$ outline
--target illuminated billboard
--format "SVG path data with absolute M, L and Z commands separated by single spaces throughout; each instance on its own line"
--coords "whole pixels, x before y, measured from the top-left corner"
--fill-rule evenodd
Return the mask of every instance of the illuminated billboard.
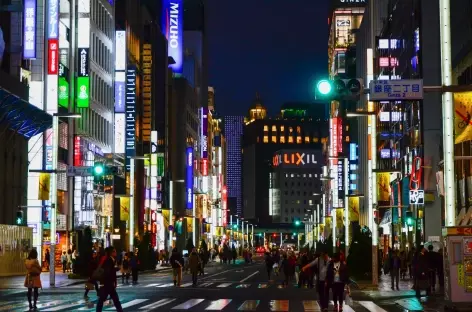
M 135 137 L 136 135 L 136 67 L 131 64 L 128 68 L 126 75 L 126 98 L 125 102 L 126 108 L 125 107 L 126 115 L 126 146 L 125 151 L 126 155 L 131 157 L 136 155 Z M 130 164 L 129 159 L 130 158 L 126 157 L 126 162 L 127 170 L 130 171 Z
M 201 109 L 201 157 L 205 159 L 209 158 L 208 157 L 208 108 L 204 107 L 202 108 Z
M 115 70 L 118 71 L 122 71 L 126 70 L 126 32 L 122 30 L 120 30 L 115 32 L 115 53 L 116 51 L 115 60 Z
M 80 108 L 85 108 L 89 107 L 90 97 L 90 92 L 89 87 L 90 89 L 90 84 L 89 77 L 77 77 L 77 107 Z
M 294 151 L 280 151 L 276 153 L 273 157 L 273 161 L 272 162 L 274 167 L 280 167 L 278 166 L 289 167 L 302 167 L 307 168 L 312 167 L 316 167 L 320 166 L 320 162 L 322 159 L 322 154 L 321 150 L 317 151 L 318 150 Z
M 124 154 L 125 152 L 125 127 L 126 123 L 125 118 L 125 114 L 115 114 L 114 127 L 115 132 L 114 133 L 114 141 L 115 153 Z
M 168 55 L 174 59 L 175 63 L 170 65 L 174 73 L 179 74 L 183 74 L 183 12 L 184 14 L 183 0 L 163 0 L 163 17 L 162 19 L 163 23 L 162 28 L 165 36 L 168 41 Z
M 115 109 L 115 113 L 125 113 L 125 96 L 126 92 L 125 87 L 125 72 L 115 72 L 115 84 L 114 88 L 115 96 L 115 103 L 114 105 Z
M 193 209 L 193 156 L 193 148 L 191 147 L 187 147 L 186 152 L 186 182 L 185 180 L 186 186 L 186 208 L 189 209 Z
M 32 59 L 36 58 L 36 21 L 37 15 L 36 0 L 24 0 L 23 25 L 23 59 Z
M 48 30 L 47 28 L 48 34 L 48 39 L 59 39 L 59 0 L 48 0 Z
M 142 58 L 142 66 L 141 70 L 142 74 L 142 101 L 143 105 L 142 116 L 142 139 L 147 142 L 151 140 L 151 124 L 152 114 L 151 110 L 152 94 L 152 45 L 148 43 L 143 45 Z

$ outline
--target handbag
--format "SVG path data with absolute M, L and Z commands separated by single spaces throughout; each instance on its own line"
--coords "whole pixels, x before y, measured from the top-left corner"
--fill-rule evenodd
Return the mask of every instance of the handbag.
M 34 286 L 34 280 L 29 272 L 27 275 L 27 279 L 26 283 L 28 288 L 33 288 Z

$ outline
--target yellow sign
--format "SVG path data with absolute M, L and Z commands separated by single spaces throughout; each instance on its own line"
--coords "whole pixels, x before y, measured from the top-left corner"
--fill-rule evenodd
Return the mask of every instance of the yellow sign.
M 336 212 L 336 227 L 340 228 L 343 227 L 344 222 L 343 219 L 344 213 L 344 209 L 337 209 Z
M 143 79 L 142 84 L 142 100 L 143 104 L 142 121 L 142 127 L 143 141 L 150 141 L 151 137 L 151 123 L 152 115 L 151 111 L 152 91 L 152 44 L 143 44 L 142 63 L 142 75 Z
M 463 264 L 458 264 L 457 267 L 458 285 L 463 287 L 465 285 L 464 280 L 464 268 Z
M 447 228 L 443 228 L 442 231 L 443 236 L 447 236 L 445 235 L 452 236 L 472 236 L 472 227 L 445 227 Z
M 48 173 L 40 173 L 39 180 L 38 200 L 49 200 L 50 186 L 50 174 Z
M 186 217 L 187 227 L 187 233 L 189 233 L 193 232 L 193 218 L 191 217 Z
M 454 93 L 454 109 L 455 113 L 454 117 L 455 139 L 455 144 L 467 141 L 472 140 L 472 122 L 471 118 L 472 114 L 472 92 L 465 92 L 463 93 Z
M 377 192 L 378 197 L 378 201 L 390 201 L 390 194 L 391 190 L 390 185 L 390 173 L 386 172 L 388 173 L 377 173 L 377 186 L 378 194 Z
M 164 225 L 165 229 L 169 229 L 168 228 L 170 224 L 170 210 L 166 209 L 162 209 L 162 214 L 164 221 Z
M 349 221 L 359 221 L 360 210 L 360 198 L 358 197 L 350 197 L 348 198 L 349 214 Z
M 129 220 L 130 202 L 130 198 L 128 197 L 121 197 L 120 200 L 120 220 L 123 221 L 127 221 Z

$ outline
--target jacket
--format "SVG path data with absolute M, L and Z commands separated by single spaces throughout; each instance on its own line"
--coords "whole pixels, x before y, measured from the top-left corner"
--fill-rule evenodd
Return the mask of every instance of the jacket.
M 175 269 L 183 267 L 185 262 L 183 258 L 179 252 L 172 252 L 170 259 L 171 266 Z
M 25 280 L 24 286 L 28 288 L 42 288 L 42 286 L 40 276 L 42 270 L 40 265 L 37 259 L 26 259 L 25 261 L 25 265 L 27 272 Z
M 340 266 L 339 267 L 339 274 L 340 282 L 346 284 L 349 282 L 349 274 L 347 266 L 344 262 L 339 262 Z M 330 261 L 330 263 L 328 264 L 326 280 L 329 284 L 334 284 L 335 270 L 334 264 L 335 265 L 334 261 Z
M 189 268 L 192 274 L 194 274 L 198 272 L 200 261 L 198 254 L 196 252 L 192 252 L 190 255 L 189 260 Z
M 118 268 L 115 267 L 115 260 L 111 257 L 106 257 L 102 265 L 103 271 L 104 269 L 103 281 L 102 281 L 104 286 L 107 287 L 116 287 L 116 283 L 117 277 L 116 273 L 118 269 Z

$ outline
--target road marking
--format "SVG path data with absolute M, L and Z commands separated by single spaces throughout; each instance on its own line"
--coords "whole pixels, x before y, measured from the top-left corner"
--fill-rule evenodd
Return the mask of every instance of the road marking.
M 388 312 L 374 303 L 375 302 L 370 301 L 359 301 L 357 302 L 371 312 Z
M 122 305 L 123 310 L 124 309 L 141 303 L 150 300 L 148 299 L 134 299 Z M 114 307 L 112 308 L 107 309 L 104 311 L 116 311 L 116 308 Z
M 260 284 L 259 283 L 258 288 L 266 288 L 269 286 L 266 284 Z
M 193 283 L 191 282 L 183 284 L 179 287 L 183 288 L 188 287 L 193 285 Z
M 217 286 L 219 288 L 225 288 L 231 285 L 233 283 L 223 283 Z
M 321 309 L 317 301 L 303 301 L 304 311 L 307 312 L 320 312 L 321 310 Z
M 162 299 L 158 301 L 148 305 L 141 307 L 140 310 L 146 310 L 144 309 L 152 310 L 159 307 L 166 305 L 176 300 L 176 299 L 169 298 L 167 299 Z
M 211 304 L 204 310 L 211 310 L 218 311 L 223 309 L 233 300 L 229 299 L 220 299 L 218 300 L 212 301 Z
M 289 310 L 289 301 L 287 300 L 271 300 L 269 304 L 270 310 L 271 311 L 288 312 Z
M 152 283 L 154 284 L 149 284 L 143 287 L 158 287 L 156 286 L 160 285 L 160 283 Z
M 214 276 L 216 276 L 229 272 L 234 270 L 234 269 L 232 270 L 226 270 L 212 275 L 205 277 L 204 277 L 199 280 L 202 280 L 210 278 Z
M 58 311 L 63 309 L 67 309 L 75 306 L 80 305 L 86 302 L 85 300 L 81 300 L 74 303 L 64 305 L 56 306 L 56 307 L 44 310 L 41 311 Z
M 260 300 L 246 300 L 238 309 L 238 311 L 256 311 L 258 306 L 260 302 Z
M 188 310 L 204 301 L 206 299 L 191 299 L 183 303 L 172 308 L 172 310 Z
M 10 304 L 3 306 L 0 309 L 0 311 L 13 311 L 11 310 L 16 309 L 22 307 L 27 307 L 28 305 L 28 303 L 22 302 L 11 302 Z
M 202 287 L 207 287 L 213 284 L 213 282 L 205 282 L 207 283 L 203 283 L 199 286 Z
M 54 300 L 56 301 L 51 301 L 46 303 L 40 304 L 37 305 L 38 308 L 44 308 L 59 304 L 61 304 L 65 301 L 61 300 Z
M 170 287 L 175 285 L 173 283 L 169 283 L 167 284 L 163 284 L 155 287 L 164 288 Z
M 250 284 L 241 284 L 237 286 L 235 287 L 237 288 L 249 288 L 250 286 Z
M 344 304 L 343 309 L 344 312 L 356 312 L 348 305 Z
M 260 273 L 258 272 L 260 271 L 257 271 L 253 273 L 248 276 L 240 281 L 241 283 L 244 282 L 253 276 Z

